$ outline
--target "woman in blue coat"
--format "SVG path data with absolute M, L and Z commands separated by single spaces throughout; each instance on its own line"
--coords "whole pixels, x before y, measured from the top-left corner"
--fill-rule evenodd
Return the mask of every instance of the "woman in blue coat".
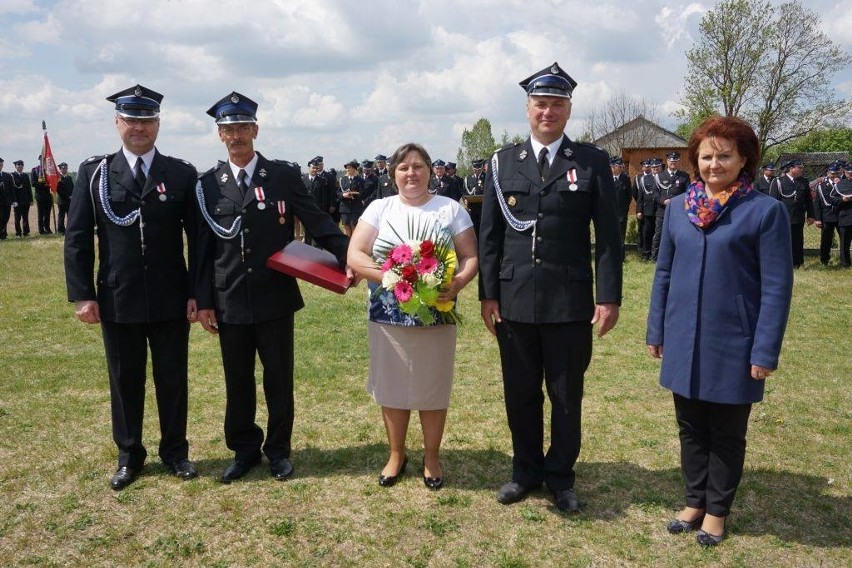
M 709 547 L 720 543 L 725 535 L 725 522 L 743 471 L 746 431 L 752 403 L 762 401 L 765 379 L 776 369 L 791 302 L 793 275 L 788 216 L 781 203 L 753 189 L 752 183 L 759 156 L 759 142 L 749 124 L 734 117 L 710 117 L 691 135 L 687 157 L 698 177 L 685 194 L 673 198 L 666 212 L 651 298 L 646 340 L 651 356 L 662 359 L 660 384 L 673 392 L 681 446 L 681 466 L 686 488 L 686 506 L 667 527 L 674 534 L 698 528 L 697 541 Z

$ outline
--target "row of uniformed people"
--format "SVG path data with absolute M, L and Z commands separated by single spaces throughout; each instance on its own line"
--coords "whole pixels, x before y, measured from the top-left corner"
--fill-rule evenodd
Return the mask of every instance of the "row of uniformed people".
M 635 177 L 633 184 L 633 197 L 636 201 L 636 213 L 638 224 L 638 248 L 643 259 L 656 261 L 660 241 L 665 210 L 672 198 L 685 192 L 690 182 L 689 173 L 679 169 L 680 153 L 671 151 L 666 157 L 666 166 L 664 170 L 662 160 L 652 157 L 642 161 L 643 171 Z
M 0 240 L 8 238 L 7 226 L 14 210 L 14 223 L 16 237 L 25 237 L 30 234 L 29 211 L 34 198 L 38 208 L 37 217 L 39 234 L 52 234 L 51 225 L 51 214 L 54 201 L 50 189 L 43 176 L 41 166 L 32 169 L 29 175 L 23 171 L 24 163 L 21 159 L 14 162 L 15 170 L 10 173 L 2 172 L 4 162 L 0 157 Z M 57 231 L 64 234 L 64 221 L 70 202 L 73 180 L 68 174 L 68 165 L 64 162 L 59 165 L 60 178 L 56 189 L 59 214 Z

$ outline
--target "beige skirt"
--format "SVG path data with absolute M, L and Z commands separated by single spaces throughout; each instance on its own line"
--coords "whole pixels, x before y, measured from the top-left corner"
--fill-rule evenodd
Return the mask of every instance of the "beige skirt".
M 454 371 L 454 362 L 457 332 L 455 324 L 424 327 L 408 327 L 382 324 L 368 321 L 370 360 L 367 390 L 378 404 L 389 408 L 420 410 L 439 410 L 448 408 Z

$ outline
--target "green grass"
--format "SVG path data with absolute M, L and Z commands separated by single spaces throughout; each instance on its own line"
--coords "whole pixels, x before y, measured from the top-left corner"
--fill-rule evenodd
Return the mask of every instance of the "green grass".
M 652 267 L 631 255 L 625 265 L 625 299 L 618 327 L 597 343 L 585 382 L 583 449 L 576 470 L 583 513 L 572 518 L 559 514 L 543 491 L 512 507 L 497 504 L 494 491 L 509 478 L 511 448 L 503 404 L 498 351 L 479 319 L 475 282 L 462 293 L 461 306 L 466 323 L 460 328 L 455 382 L 442 457 L 447 486 L 437 493 L 426 490 L 418 473 L 422 455 L 418 421 L 413 418 L 409 436 L 412 471 L 390 490 L 379 487 L 376 480 L 387 453 L 379 410 L 364 391 L 367 359 L 364 287 L 339 296 L 303 284 L 307 307 L 296 315 L 296 422 L 293 440 L 295 476 L 285 484 L 271 479 L 265 464 L 240 481 L 224 487 L 216 479 L 231 457 L 223 441 L 224 388 L 217 342 L 196 326 L 191 333 L 189 440 L 202 477 L 189 482 L 178 481 L 152 456 L 141 478 L 121 493 L 110 491 L 107 482 L 117 460 L 109 426 L 109 394 L 99 328 L 78 323 L 65 297 L 60 238 L 0 241 L 0 565 L 171 566 L 566 566 L 847 566 L 852 552 L 849 457 L 852 453 L 849 338 L 851 271 L 823 267 L 811 256 L 796 274 L 794 306 L 779 370 L 768 384 L 766 398 L 752 413 L 746 470 L 730 521 L 731 538 L 715 550 L 701 550 L 690 536 L 669 536 L 664 523 L 683 502 L 671 395 L 657 385 L 658 363 L 647 355 L 643 339 Z M 144 443 L 154 455 L 159 437 L 153 387 L 149 381 Z M 260 405 L 257 422 L 265 424 L 265 409 Z

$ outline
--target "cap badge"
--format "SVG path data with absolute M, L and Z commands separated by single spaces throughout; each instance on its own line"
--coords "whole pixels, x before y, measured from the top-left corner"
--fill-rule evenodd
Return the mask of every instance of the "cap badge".
M 507 203 L 510 207 L 514 207 L 516 205 L 517 201 L 515 197 L 516 196 L 510 196 L 508 200 L 507 199 Z
M 524 160 L 527 156 L 528 155 L 526 149 L 525 149 L 521 151 L 522 152 L 518 155 L 518 159 L 520 160 Z
M 550 69 L 551 73 L 556 74 L 558 74 L 559 70 L 558 66 L 555 63 Z
M 261 168 L 258 173 L 258 174 L 261 178 L 265 178 L 267 174 L 266 170 L 263 168 Z
M 239 102 L 240 101 L 239 97 L 235 94 L 234 94 L 230 97 L 230 101 L 235 104 Z
M 137 86 L 134 91 L 134 95 L 137 97 L 141 97 L 142 96 L 142 92 L 141 88 Z

